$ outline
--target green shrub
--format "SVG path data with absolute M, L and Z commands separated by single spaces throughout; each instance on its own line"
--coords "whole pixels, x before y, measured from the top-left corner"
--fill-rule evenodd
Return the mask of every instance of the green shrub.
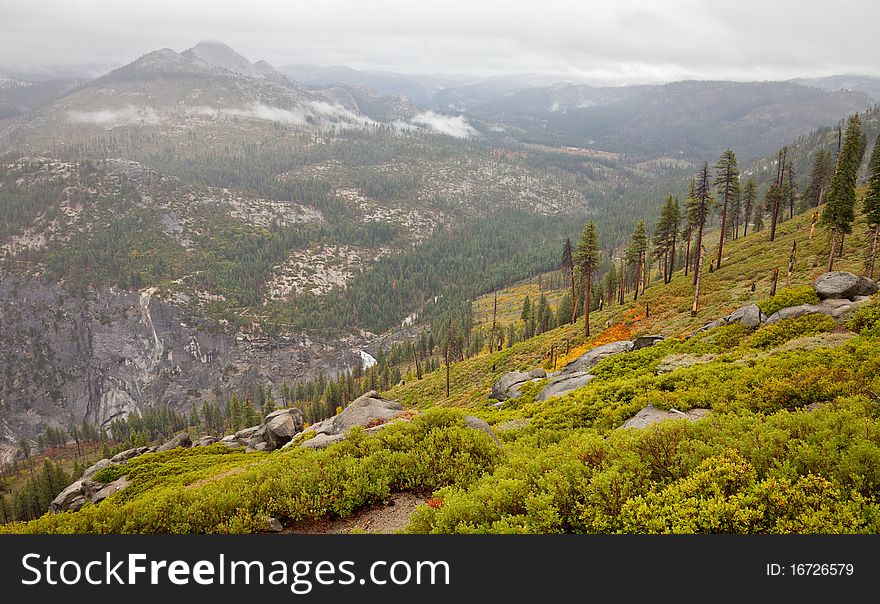
M 769 316 L 781 309 L 802 304 L 818 304 L 820 301 L 812 286 L 804 286 L 795 288 L 781 290 L 774 296 L 761 300 L 757 304 L 761 311 L 768 316 Z
M 830 316 L 823 314 L 812 314 L 789 319 L 784 319 L 758 329 L 747 341 L 747 345 L 753 348 L 764 349 L 773 348 L 793 339 L 813 334 L 831 331 L 836 327 L 836 322 Z
M 579 432 L 546 447 L 521 446 L 491 473 L 467 488 L 447 487 L 434 494 L 440 505 L 419 507 L 413 517 L 407 531 L 417 533 L 549 532 L 710 533 L 874 532 L 880 530 L 880 508 L 876 501 L 876 490 L 880 484 L 880 424 L 873 401 L 861 397 L 845 399 L 810 412 L 781 412 L 770 416 L 750 413 L 722 414 L 694 423 L 683 421 L 666 422 L 641 430 L 616 430 L 603 437 L 592 431 Z
M 847 323 L 847 327 L 851 330 L 866 336 L 873 337 L 880 337 L 880 302 L 874 302 L 857 310 Z

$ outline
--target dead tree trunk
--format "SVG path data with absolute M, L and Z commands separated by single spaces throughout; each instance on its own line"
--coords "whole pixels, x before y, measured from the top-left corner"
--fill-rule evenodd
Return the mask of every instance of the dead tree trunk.
M 779 269 L 778 268 L 774 268 L 770 292 L 770 298 L 776 295 L 777 286 L 778 280 Z
M 790 288 L 796 259 L 796 241 L 793 241 L 789 260 L 787 278 L 786 288 Z
M 874 270 L 877 251 L 878 245 L 878 239 L 880 239 L 880 224 L 874 226 L 874 233 L 870 256 L 869 259 L 868 271 L 867 274 L 868 278 L 873 279 L 874 275 Z
M 496 328 L 497 309 L 498 295 L 496 290 L 494 295 L 493 310 L 492 323 L 489 346 L 489 351 L 491 354 L 494 350 L 494 344 Z
M 701 247 L 699 253 L 696 254 L 696 260 L 694 272 L 695 279 L 694 282 L 694 297 L 690 316 L 695 317 L 697 314 L 698 303 L 700 290 L 700 277 L 703 259 L 705 254 L 705 249 Z
M 586 278 L 584 298 L 585 312 L 585 337 L 590 337 L 590 305 L 591 283 L 591 271 L 586 271 Z

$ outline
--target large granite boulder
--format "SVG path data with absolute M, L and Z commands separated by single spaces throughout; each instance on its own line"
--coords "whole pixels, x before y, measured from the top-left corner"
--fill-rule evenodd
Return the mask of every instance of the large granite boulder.
M 726 317 L 726 323 L 731 324 L 738 323 L 750 328 L 757 328 L 769 318 L 762 312 L 756 304 L 751 304 L 738 309 Z
M 624 340 L 593 348 L 569 363 L 556 375 L 548 383 L 536 396 L 536 400 L 545 401 L 551 397 L 563 395 L 587 384 L 594 376 L 588 371 L 602 360 L 611 356 L 628 352 L 634 349 L 634 341 Z
M 85 470 L 83 474 L 83 478 L 89 478 L 99 471 L 113 464 L 113 462 L 109 459 L 102 459 L 97 462 Z
M 82 506 L 86 499 L 83 493 L 83 479 L 74 482 L 69 485 L 58 494 L 49 504 L 49 512 L 52 513 L 69 510 L 75 502 L 78 504 L 77 509 Z
M 192 444 L 191 438 L 187 432 L 181 432 L 168 441 L 156 448 L 156 452 L 163 452 L 182 447 L 183 448 L 189 448 Z
M 830 298 L 822 300 L 819 304 L 804 304 L 788 307 L 781 309 L 769 317 L 766 322 L 767 325 L 771 325 L 779 321 L 814 314 L 825 314 L 837 319 L 852 310 L 860 304 L 859 302 L 852 302 L 847 299 Z
M 763 324 L 767 320 L 767 316 L 762 312 L 756 304 L 751 304 L 742 307 L 736 310 L 731 314 L 707 323 L 692 333 L 690 338 L 702 332 L 719 327 L 731 324 L 741 324 L 750 328 L 756 328 Z
M 555 378 L 544 387 L 536 396 L 536 400 L 541 401 L 545 401 L 553 397 L 563 395 L 584 386 L 596 376 L 583 371 L 560 375 Z
M 490 398 L 502 401 L 523 396 L 519 388 L 524 384 L 531 381 L 537 381 L 547 377 L 546 371 L 539 368 L 527 372 L 517 371 L 510 372 L 505 374 L 494 383 L 489 395 Z
M 587 371 L 604 359 L 614 355 L 632 351 L 634 343 L 628 340 L 621 340 L 623 341 L 614 342 L 591 349 L 566 365 L 557 377 L 557 379 L 567 374 Z
M 685 419 L 691 421 L 695 421 L 711 413 L 710 409 L 692 409 L 686 412 L 681 412 L 676 410 L 666 411 L 649 404 L 635 415 L 629 419 L 623 424 L 622 428 L 643 428 L 665 420 L 674 419 Z
M 370 427 L 384 423 L 394 418 L 403 411 L 403 407 L 399 402 L 385 399 L 375 391 L 370 391 L 349 404 L 342 412 L 331 418 L 314 424 L 305 430 L 305 432 L 314 432 L 318 434 L 335 435 L 343 434 L 355 426 Z
M 832 271 L 818 276 L 814 282 L 813 286 L 820 299 L 853 299 L 857 296 L 870 296 L 878 292 L 878 285 L 870 279 L 843 271 Z
M 192 447 L 199 447 L 210 446 L 220 441 L 216 436 L 208 435 L 199 437 L 195 442 L 194 440 Z
M 266 441 L 272 449 L 276 449 L 284 445 L 303 430 L 304 424 L 304 416 L 302 410 L 295 408 L 281 409 L 270 414 L 264 419 L 263 424 L 265 428 Z

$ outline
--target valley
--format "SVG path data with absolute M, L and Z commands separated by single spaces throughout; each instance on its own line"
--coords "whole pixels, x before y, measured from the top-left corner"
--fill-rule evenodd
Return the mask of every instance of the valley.
M 3 518 L 10 532 L 296 532 L 357 529 L 360 515 L 407 532 L 701 532 L 878 531 L 872 461 L 876 455 L 875 289 L 820 302 L 813 284 L 831 262 L 835 270 L 862 276 L 877 222 L 868 215 L 880 118 L 872 80 L 747 82 L 690 81 L 610 87 L 527 78 L 445 79 L 253 62 L 221 42 L 203 41 L 186 50 L 158 49 L 97 78 L 43 83 L 0 79 L 0 414 Z M 819 463 L 828 431 L 844 421 L 864 422 L 866 435 L 845 431 L 830 466 Z M 788 510 L 756 503 L 777 487 L 798 503 Z M 804 450 L 787 450 L 778 442 L 798 435 Z M 382 514 L 384 501 L 401 501 L 404 512 Z M 814 510 L 818 501 L 835 510 L 826 517 Z M 842 185 L 841 156 L 852 164 Z

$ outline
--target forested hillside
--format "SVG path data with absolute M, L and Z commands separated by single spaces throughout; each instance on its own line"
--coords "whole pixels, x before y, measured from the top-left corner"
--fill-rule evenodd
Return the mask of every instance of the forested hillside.
M 836 319 L 821 312 L 772 320 L 765 318 L 804 302 L 816 303 L 812 280 L 825 271 L 830 231 L 821 225 L 811 233 L 812 212 L 781 222 L 773 243 L 766 228 L 728 242 L 723 266 L 703 275 L 701 303 L 696 317 L 690 315 L 694 281 L 679 268 L 668 283 L 652 278 L 637 301 L 613 302 L 590 314 L 595 334 L 585 338 L 583 320 L 450 365 L 450 394 L 446 395 L 444 366 L 417 378 L 413 367 L 402 372 L 403 383 L 383 394 L 410 411 L 371 436 L 356 427 L 343 442 L 316 451 L 295 446 L 271 453 L 246 453 L 223 445 L 142 455 L 99 479 L 108 482 L 125 472 L 132 484 L 102 503 L 8 527 L 11 531 L 156 531 L 213 532 L 269 530 L 271 517 L 292 529 L 308 518 L 343 516 L 401 490 L 420 489 L 426 502 L 410 520 L 407 531 L 424 532 L 876 532 L 878 512 L 873 474 L 880 430 L 875 406 L 877 301 L 872 297 Z M 645 334 L 667 336 L 664 342 L 603 360 L 590 369 L 593 380 L 569 393 L 545 400 L 536 396 L 549 380 L 540 377 L 500 404 L 489 395 L 494 382 L 511 370 L 558 369 L 591 348 Z M 834 268 L 861 272 L 871 233 L 859 218 Z M 699 327 L 754 302 L 765 317 L 757 327 L 734 321 L 693 334 Z M 501 442 L 465 425 L 459 407 L 487 421 Z M 790 281 L 785 273 L 794 241 L 798 249 Z M 775 296 L 769 296 L 775 268 L 784 270 Z M 650 423 L 679 413 L 703 419 Z M 197 417 L 188 428 L 196 434 L 212 427 Z M 319 502 L 306 494 L 319 491 L 327 493 Z M 560 280 L 547 278 L 544 286 L 553 290 Z

